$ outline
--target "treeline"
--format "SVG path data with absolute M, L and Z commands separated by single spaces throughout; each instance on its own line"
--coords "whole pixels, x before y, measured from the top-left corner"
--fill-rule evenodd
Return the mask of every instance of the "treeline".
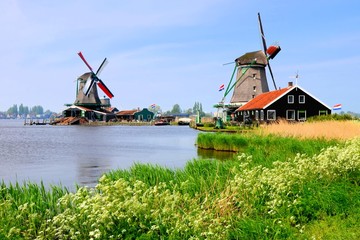
M 37 105 L 32 107 L 25 106 L 22 104 L 19 105 L 15 104 L 13 106 L 9 107 L 7 111 L 3 112 L 0 112 L 0 117 L 3 118 L 17 118 L 36 117 L 50 117 L 53 113 L 52 111 L 48 110 L 44 111 L 43 107 L 41 105 Z
M 195 102 L 193 108 L 186 109 L 182 109 L 179 104 L 174 104 L 171 110 L 166 111 L 164 112 L 162 111 L 160 106 L 158 105 L 153 105 L 149 107 L 149 110 L 155 113 L 162 113 L 166 115 L 177 114 L 182 114 L 182 113 L 191 115 L 195 115 L 199 113 L 200 116 L 202 117 L 207 115 L 203 110 L 202 103 L 198 102 Z M 212 114 L 207 114 L 210 115 Z

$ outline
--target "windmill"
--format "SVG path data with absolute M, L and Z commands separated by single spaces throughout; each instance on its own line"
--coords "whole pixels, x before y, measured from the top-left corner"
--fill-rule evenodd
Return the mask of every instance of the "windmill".
M 222 100 L 220 103 L 224 104 L 225 97 L 234 89 L 232 97 L 230 101 L 229 108 L 233 110 L 242 105 L 261 93 L 268 92 L 269 88 L 266 76 L 265 67 L 268 67 L 273 83 L 275 89 L 277 89 L 269 60 L 275 57 L 281 49 L 279 45 L 272 45 L 267 47 L 263 29 L 260 14 L 258 13 L 259 28 L 262 40 L 263 50 L 260 50 L 252 52 L 248 52 L 241 56 L 235 59 L 235 66 L 229 83 L 227 87 Z M 236 77 L 233 83 L 233 79 L 236 71 Z
M 81 52 L 77 53 L 88 68 L 89 68 L 90 72 L 85 73 L 77 79 L 77 94 L 76 99 L 73 105 L 87 107 L 93 109 L 97 109 L 101 107 L 105 107 L 109 105 L 109 100 L 108 103 L 102 102 L 99 97 L 98 94 L 97 86 L 104 92 L 109 99 L 115 96 L 112 93 L 104 83 L 98 76 L 107 64 L 107 58 L 105 58 L 95 73 L 92 68 L 88 63 Z

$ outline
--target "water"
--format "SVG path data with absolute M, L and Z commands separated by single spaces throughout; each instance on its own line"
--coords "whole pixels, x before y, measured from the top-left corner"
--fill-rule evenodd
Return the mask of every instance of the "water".
M 182 168 L 188 161 L 198 157 L 213 158 L 211 151 L 198 151 L 195 144 L 198 131 L 185 126 L 60 126 L 40 125 L 24 126 L 22 120 L 0 120 L 0 180 L 10 183 L 29 181 L 37 183 L 43 182 L 46 186 L 55 185 L 61 185 L 73 190 L 76 185 L 93 187 L 104 172 L 117 169 L 127 169 L 135 163 L 150 163 L 172 168 Z M 222 158 L 231 157 L 230 155 L 220 157 Z

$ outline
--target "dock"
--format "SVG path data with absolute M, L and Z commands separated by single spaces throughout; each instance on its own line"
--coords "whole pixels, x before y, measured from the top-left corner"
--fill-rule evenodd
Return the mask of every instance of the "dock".
M 24 121 L 24 125 L 51 125 L 52 123 L 50 119 L 35 119 L 37 120 L 29 119 L 25 119 Z

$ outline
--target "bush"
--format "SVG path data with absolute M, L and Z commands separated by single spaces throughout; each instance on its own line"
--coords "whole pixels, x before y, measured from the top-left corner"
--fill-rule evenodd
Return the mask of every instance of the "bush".
M 322 115 L 310 117 L 307 120 L 308 122 L 323 121 L 335 120 L 338 121 L 352 120 L 356 119 L 355 117 L 349 114 L 339 114 L 335 113 L 335 114 L 326 115 Z

